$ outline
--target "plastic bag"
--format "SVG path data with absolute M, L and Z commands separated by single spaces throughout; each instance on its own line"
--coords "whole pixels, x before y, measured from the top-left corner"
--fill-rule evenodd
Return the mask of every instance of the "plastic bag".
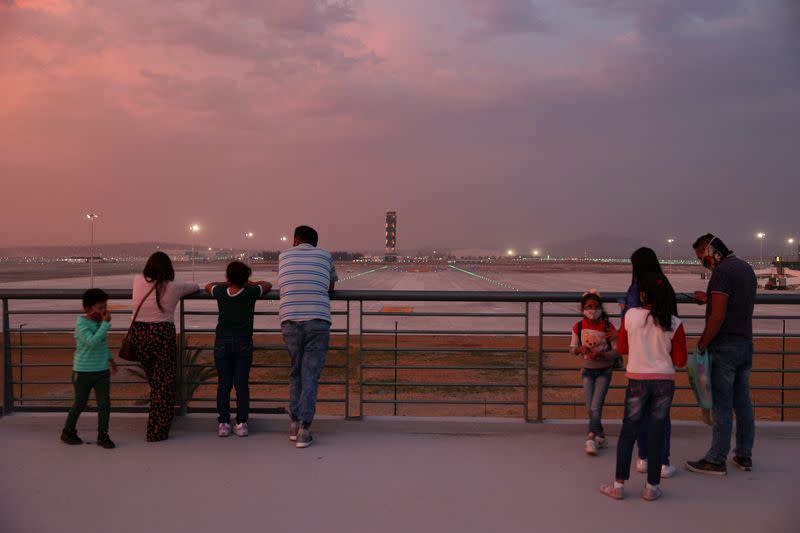
M 711 359 L 708 351 L 701 352 L 695 347 L 695 351 L 689 355 L 686 367 L 687 369 L 690 384 L 698 401 L 698 405 L 703 409 L 711 409 L 713 404 L 711 380 Z

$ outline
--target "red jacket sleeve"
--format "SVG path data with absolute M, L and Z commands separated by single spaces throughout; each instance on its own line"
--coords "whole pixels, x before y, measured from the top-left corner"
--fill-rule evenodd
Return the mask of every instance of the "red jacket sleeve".
M 623 317 L 618 334 L 617 345 L 617 350 L 619 354 L 623 355 L 627 355 L 629 352 L 628 340 L 628 336 L 627 332 L 625 328 L 625 322 Z
M 683 323 L 681 323 L 675 332 L 672 338 L 672 343 L 671 356 L 674 366 L 682 368 L 686 365 L 688 356 L 687 345 L 685 330 Z

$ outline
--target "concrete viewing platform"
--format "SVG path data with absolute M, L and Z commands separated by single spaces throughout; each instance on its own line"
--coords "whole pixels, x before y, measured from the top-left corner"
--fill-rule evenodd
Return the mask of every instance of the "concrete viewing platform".
M 611 445 L 596 459 L 583 454 L 584 423 L 529 424 L 509 420 L 370 418 L 359 422 L 325 418 L 315 423 L 315 443 L 310 449 L 296 450 L 287 439 L 287 419 L 262 415 L 251 419 L 251 437 L 218 439 L 215 418 L 207 414 L 177 418 L 169 441 L 145 443 L 143 415 L 112 414 L 112 436 L 119 448 L 108 451 L 93 445 L 67 446 L 58 441 L 64 414 L 17 414 L 0 419 L 0 530 L 7 533 L 274 532 L 484 532 L 577 531 L 720 532 L 788 532 L 800 530 L 797 481 L 800 477 L 800 424 L 759 424 L 752 472 L 742 472 L 730 466 L 727 478 L 688 473 L 683 467 L 685 460 L 700 458 L 709 444 L 710 429 L 702 425 L 674 423 L 672 439 L 672 462 L 681 468 L 674 478 L 663 480 L 664 499 L 649 504 L 639 497 L 645 478 L 634 470 L 625 501 L 613 501 L 599 493 L 598 486 L 613 479 L 618 424 L 606 423 Z M 84 414 L 79 424 L 79 435 L 94 441 L 96 414 Z

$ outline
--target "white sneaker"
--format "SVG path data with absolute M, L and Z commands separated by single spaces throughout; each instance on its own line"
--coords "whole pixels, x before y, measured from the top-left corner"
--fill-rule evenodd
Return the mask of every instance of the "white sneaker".
M 230 435 L 231 431 L 231 425 L 228 423 L 219 423 L 218 428 L 218 436 L 221 437 L 227 437 Z
M 598 447 L 596 442 L 594 438 L 586 440 L 584 449 L 586 453 L 593 456 L 597 455 Z
M 300 423 L 295 421 L 291 421 L 290 424 L 290 429 L 289 440 L 293 442 L 297 441 L 297 435 L 300 429 Z
M 648 463 L 646 459 L 638 459 L 636 463 L 636 471 L 643 474 L 647 473 L 648 465 Z
M 662 465 L 661 473 L 661 477 L 664 478 L 669 478 L 673 476 L 677 472 L 677 468 L 675 466 L 669 465 Z
M 234 431 L 237 436 L 240 437 L 247 437 L 248 435 L 248 426 L 246 422 L 242 422 L 244 423 L 240 423 L 236 424 Z

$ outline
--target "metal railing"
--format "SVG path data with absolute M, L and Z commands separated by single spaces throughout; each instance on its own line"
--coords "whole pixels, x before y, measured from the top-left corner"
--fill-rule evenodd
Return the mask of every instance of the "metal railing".
M 464 415 L 517 416 L 527 420 L 584 417 L 578 359 L 568 354 L 570 327 L 577 317 L 578 293 L 485 291 L 337 291 L 332 294 L 334 320 L 330 353 L 320 385 L 320 410 L 350 418 L 372 415 Z M 3 365 L 3 410 L 66 411 L 71 401 L 72 329 L 65 321 L 78 314 L 81 290 L 46 290 L 2 289 Z M 757 299 L 755 358 L 752 387 L 755 405 L 761 418 L 800 420 L 800 333 L 796 333 L 800 320 L 800 294 L 760 294 Z M 216 314 L 207 295 L 198 293 L 181 300 L 178 311 L 178 342 L 177 412 L 214 412 L 213 325 Z M 256 355 L 250 377 L 252 412 L 282 412 L 288 402 L 289 359 L 281 340 L 275 303 L 277 292 L 270 292 L 256 310 Z M 115 411 L 145 411 L 147 386 L 135 363 L 122 363 L 123 372 L 113 378 L 112 399 Z M 683 372 L 678 375 L 675 404 L 677 410 L 695 407 Z M 686 314 L 688 299 L 680 295 L 681 313 L 692 338 L 701 330 L 703 317 L 695 311 Z M 606 405 L 612 409 L 621 407 L 624 373 L 616 372 Z M 116 319 L 110 335 L 114 352 L 128 324 Z M 113 304 L 131 299 L 131 290 L 108 290 Z M 612 302 L 623 294 L 605 294 L 607 300 Z M 128 309 L 114 314 L 131 314 Z

